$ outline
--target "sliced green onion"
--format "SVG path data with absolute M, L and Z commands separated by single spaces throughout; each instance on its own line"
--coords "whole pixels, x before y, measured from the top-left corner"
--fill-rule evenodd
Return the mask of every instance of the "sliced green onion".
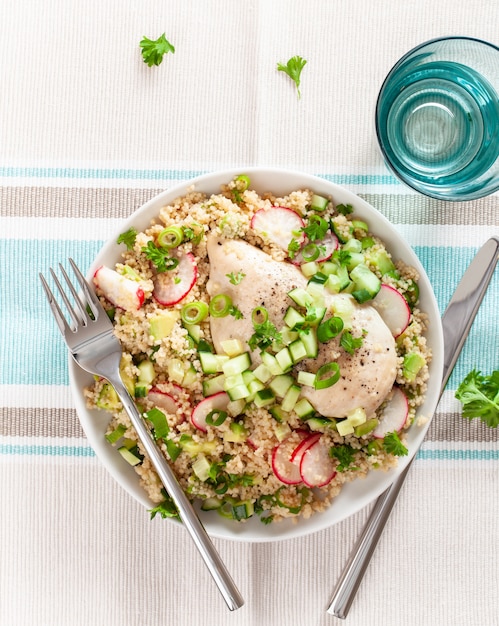
M 145 413 L 145 417 L 152 423 L 154 431 L 154 435 L 155 439 L 165 439 L 169 432 L 169 428 L 165 414 L 157 408 L 154 408 L 149 411 Z
M 340 370 L 338 364 L 335 362 L 329 362 L 320 367 L 316 374 L 316 377 L 314 385 L 314 389 L 324 389 L 329 387 L 335 384 L 339 380 L 340 376 Z
M 303 247 L 301 253 L 303 258 L 305 262 L 309 262 L 314 261 L 319 257 L 320 253 L 319 247 L 314 243 L 309 243 Z
M 214 409 L 215 410 L 210 411 L 206 417 L 206 424 L 213 426 L 219 426 L 223 424 L 226 419 L 228 415 L 226 411 L 222 410 L 218 410 Z
M 235 180 L 239 182 L 243 183 L 241 191 L 244 191 L 248 189 L 250 184 L 250 178 L 246 175 L 242 174 L 242 175 L 237 176 Z
M 179 246 L 182 242 L 184 238 L 184 234 L 182 228 L 177 226 L 171 226 L 162 230 L 157 237 L 157 241 L 159 245 L 168 249 L 175 248 Z
M 252 314 L 252 322 L 254 326 L 263 324 L 268 321 L 268 312 L 266 308 L 262 306 L 258 306 L 253 309 Z
M 184 305 L 181 310 L 181 317 L 182 321 L 186 324 L 198 324 L 206 318 L 209 312 L 209 306 L 204 302 L 200 301 L 196 301 Z
M 228 295 L 224 294 L 218 294 L 211 299 L 209 305 L 209 311 L 211 316 L 216 317 L 223 317 L 227 316 L 230 312 L 232 308 L 232 300 Z
M 323 343 L 327 343 L 331 339 L 335 337 L 343 330 L 344 324 L 342 318 L 334 316 L 329 318 L 320 324 L 317 329 L 317 338 L 319 342 Z

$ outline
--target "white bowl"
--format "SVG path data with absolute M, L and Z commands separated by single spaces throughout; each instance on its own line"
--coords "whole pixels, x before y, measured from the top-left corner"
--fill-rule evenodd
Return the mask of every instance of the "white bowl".
M 427 275 L 414 252 L 388 220 L 369 204 L 348 190 L 320 178 L 294 171 L 264 168 L 240 168 L 204 175 L 171 188 L 152 199 L 133 214 L 104 246 L 98 255 L 88 273 L 89 279 L 100 264 L 112 266 L 119 260 L 120 254 L 116 241 L 118 235 L 133 225 L 139 232 L 148 227 L 152 218 L 157 216 L 160 208 L 182 195 L 192 186 L 208 194 L 219 193 L 221 185 L 228 183 L 235 175 L 246 173 L 250 178 L 252 188 L 261 193 L 270 191 L 280 196 L 301 188 L 309 188 L 319 195 L 331 195 L 337 203 L 352 204 L 356 215 L 368 222 L 372 232 L 382 238 L 395 260 L 400 258 L 420 272 L 420 308 L 429 315 L 428 344 L 433 353 L 428 388 L 425 401 L 417 414 L 431 418 L 437 406 L 442 378 L 443 360 L 443 337 L 439 310 Z M 398 468 L 388 471 L 372 472 L 365 478 L 346 484 L 329 509 L 310 518 L 265 525 L 256 517 L 243 524 L 225 519 L 214 513 L 199 512 L 207 532 L 213 537 L 252 542 L 274 541 L 298 537 L 328 528 L 360 510 L 387 489 L 401 473 L 416 453 L 426 434 L 430 420 L 423 426 L 413 426 L 407 433 L 409 456 L 400 458 Z M 136 473 L 107 442 L 104 437 L 109 415 L 103 411 L 87 410 L 81 390 L 92 383 L 92 377 L 77 366 L 70 357 L 69 362 L 70 383 L 78 415 L 86 435 L 97 456 L 117 482 L 131 495 L 148 509 L 153 506 L 141 487 Z M 168 520 L 164 523 L 178 523 Z

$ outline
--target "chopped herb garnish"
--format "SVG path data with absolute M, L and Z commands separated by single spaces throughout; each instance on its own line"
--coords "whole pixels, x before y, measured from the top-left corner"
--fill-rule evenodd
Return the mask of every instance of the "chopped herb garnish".
M 353 469 L 349 467 L 351 466 L 355 459 L 354 453 L 354 449 L 348 445 L 344 444 L 342 445 L 332 446 L 330 449 L 330 457 L 337 459 L 339 463 L 336 469 L 339 472 L 343 472 L 347 469 Z
M 337 261 L 339 264 L 343 266 L 348 265 L 351 260 L 351 253 L 345 250 L 339 249 L 334 251 L 332 255 L 332 259 Z
M 291 259 L 293 259 L 300 250 L 300 244 L 297 240 L 293 238 L 288 245 L 288 254 Z
M 169 52 L 174 53 L 176 48 L 166 39 L 165 32 L 158 39 L 154 40 L 145 37 L 141 40 L 139 45 L 142 50 L 142 56 L 145 63 L 150 67 L 154 65 L 158 67 L 161 63 L 165 54 Z
M 142 251 L 146 256 L 156 267 L 159 272 L 163 272 L 172 270 L 176 268 L 178 264 L 178 259 L 169 256 L 170 250 L 164 247 L 159 247 L 151 241 L 149 241 L 146 247 L 142 247 Z
M 397 432 L 394 431 L 387 434 L 383 439 L 383 447 L 386 452 L 395 456 L 404 456 L 408 454 L 408 450 L 401 441 Z
M 350 331 L 344 331 L 341 336 L 340 343 L 344 350 L 351 355 L 353 355 L 356 349 L 360 348 L 363 344 L 363 336 L 355 338 L 351 335 Z
M 499 370 L 494 370 L 490 376 L 482 375 L 480 371 L 472 370 L 463 380 L 456 391 L 455 396 L 463 405 L 462 416 L 469 419 L 478 418 L 488 426 L 495 429 L 499 424 Z
M 285 65 L 280 63 L 277 64 L 277 70 L 282 71 L 288 75 L 292 79 L 296 86 L 297 90 L 298 98 L 302 97 L 301 96 L 300 89 L 300 81 L 301 73 L 307 61 L 299 56 L 294 56 L 289 59 Z
M 322 240 L 326 234 L 329 228 L 329 223 L 323 218 L 318 215 L 314 214 L 310 218 L 307 226 L 302 229 L 310 241 L 313 242 L 318 240 Z
M 152 520 L 158 513 L 163 519 L 168 518 L 180 518 L 176 507 L 173 501 L 166 491 L 162 490 L 161 492 L 165 499 L 155 507 L 149 511 Z
M 117 244 L 124 243 L 128 250 L 132 250 L 136 240 L 137 232 L 135 228 L 131 227 L 127 232 L 121 233 L 117 239 Z
M 237 306 L 233 305 L 230 307 L 229 314 L 232 316 L 237 320 L 243 319 L 243 314 Z
M 340 204 L 336 206 L 336 209 L 338 213 L 343 215 L 347 215 L 352 213 L 354 209 L 352 205 L 350 204 Z
M 255 350 L 257 347 L 263 351 L 275 341 L 280 342 L 282 337 L 273 323 L 267 319 L 263 324 L 254 324 L 254 334 L 249 338 L 248 344 L 251 350 Z
M 240 271 L 237 274 L 233 272 L 225 275 L 228 277 L 231 284 L 236 285 L 240 284 L 243 279 L 243 278 L 247 275 Z

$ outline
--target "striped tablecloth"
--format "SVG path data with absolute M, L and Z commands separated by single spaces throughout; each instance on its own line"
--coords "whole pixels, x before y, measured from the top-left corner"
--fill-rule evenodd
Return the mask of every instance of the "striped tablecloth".
M 119 223 L 153 196 L 177 182 L 226 167 L 259 165 L 301 169 L 345 186 L 367 200 L 392 221 L 418 254 L 433 284 L 441 312 L 477 249 L 499 229 L 498 195 L 471 203 L 445 204 L 411 193 L 390 176 L 378 156 L 373 129 L 373 113 L 377 90 L 390 66 L 411 46 L 437 35 L 464 34 L 498 43 L 498 5 L 488 0 L 391 2 L 387 0 L 287 1 L 195 0 L 191 1 L 75 0 L 4 0 L 0 8 L 0 504 L 0 625 L 5 626 L 144 626 L 169 625 L 308 626 L 340 623 L 325 612 L 332 589 L 370 508 L 329 529 L 305 538 L 266 545 L 214 541 L 247 602 L 235 615 L 228 612 L 184 530 L 157 519 L 151 522 L 146 511 L 113 482 L 89 446 L 78 422 L 68 384 L 66 353 L 41 292 L 38 274 L 71 255 L 84 270 Z M 499 472 L 499 432 L 462 418 L 453 390 L 473 366 L 487 373 L 498 368 L 497 312 L 499 308 L 499 278 L 495 276 L 430 429 L 347 619 L 351 625 L 499 625 L 499 542 L 497 535 Z M 154 69 L 141 61 L 138 44 L 143 35 L 155 38 L 164 32 L 177 50 Z M 299 101 L 293 83 L 275 67 L 297 53 L 306 59 Z

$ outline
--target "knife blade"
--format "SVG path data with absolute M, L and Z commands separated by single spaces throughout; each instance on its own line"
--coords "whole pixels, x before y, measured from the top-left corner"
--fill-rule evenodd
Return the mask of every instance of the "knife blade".
M 493 236 L 480 249 L 463 275 L 442 317 L 444 344 L 444 356 L 443 377 L 440 392 L 439 401 L 460 354 L 473 322 L 495 270 L 499 255 L 499 237 Z M 412 460 L 394 483 L 378 498 L 335 587 L 328 607 L 327 612 L 342 619 L 346 618 L 371 558 L 407 475 L 412 464 Z

